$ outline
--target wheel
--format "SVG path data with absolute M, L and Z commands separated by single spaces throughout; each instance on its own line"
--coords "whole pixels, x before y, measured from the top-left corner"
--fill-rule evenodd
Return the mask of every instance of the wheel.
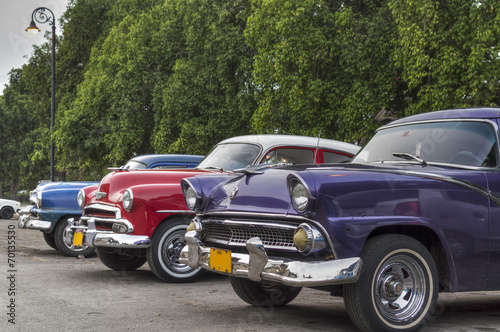
M 302 289 L 301 287 L 294 287 L 272 283 L 259 283 L 245 278 L 229 277 L 233 289 L 240 298 L 247 303 L 259 307 L 278 307 L 286 305 L 294 299 L 299 294 Z
M 400 332 L 421 331 L 428 323 L 434 312 L 438 295 L 438 275 L 436 266 L 428 250 L 419 242 L 407 236 L 393 234 L 377 236 L 367 241 L 361 256 L 363 263 L 358 282 L 344 285 L 344 300 L 347 311 L 353 322 L 363 331 L 396 331 Z
M 200 277 L 205 271 L 201 268 L 193 269 L 186 264 L 180 264 L 179 259 L 181 251 L 186 244 L 184 238 L 189 221 L 180 218 L 167 221 L 159 225 L 153 236 L 151 245 L 147 250 L 147 258 L 149 266 L 156 276 L 162 280 L 168 282 L 190 282 Z
M 3 207 L 0 212 L 0 218 L 3 219 L 10 219 L 12 218 L 14 214 L 14 210 L 12 207 L 8 206 L 4 207 Z
M 58 250 L 57 246 L 55 242 L 54 233 L 50 233 L 42 232 L 43 233 L 43 237 L 46 243 L 52 248 Z
M 98 257 L 105 266 L 114 270 L 121 271 L 132 271 L 137 269 L 143 265 L 146 261 L 146 256 L 138 254 L 123 255 L 113 249 L 101 248 L 97 248 L 97 253 Z
M 73 257 L 77 257 L 81 255 L 87 257 L 94 253 L 95 249 L 92 247 L 88 247 L 85 243 L 80 247 L 75 246 L 66 244 L 64 240 L 65 236 L 72 238 L 74 234 L 65 234 L 72 231 L 66 229 L 68 225 L 67 220 L 71 217 L 66 217 L 57 222 L 54 231 L 54 238 L 57 249 L 63 254 L 67 256 Z

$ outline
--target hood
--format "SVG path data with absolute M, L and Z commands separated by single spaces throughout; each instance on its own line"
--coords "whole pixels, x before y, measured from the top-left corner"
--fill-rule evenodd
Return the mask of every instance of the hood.
M 288 185 L 289 178 L 294 177 L 306 184 L 315 203 L 310 207 L 315 211 L 307 215 L 311 217 L 327 216 L 336 217 L 383 215 L 415 215 L 419 212 L 421 196 L 440 192 L 466 192 L 483 198 L 488 195 L 486 179 L 482 171 L 465 171 L 447 167 L 417 166 L 395 167 L 348 164 L 339 165 L 301 168 L 282 168 L 268 169 L 259 173 L 236 176 L 215 186 L 202 188 L 203 196 L 208 195 L 203 208 L 205 212 L 216 213 L 228 212 L 235 213 L 267 213 L 283 215 L 299 215 L 291 203 Z
M 192 169 L 172 170 L 164 169 L 162 170 L 145 170 L 123 171 L 114 172 L 110 173 L 104 177 L 99 185 L 98 192 L 107 194 L 103 198 L 98 201 L 103 202 L 114 203 L 118 202 L 124 191 L 129 188 L 133 188 L 134 186 L 161 185 L 169 186 L 174 185 L 179 185 L 182 179 L 192 177 L 196 175 L 211 173 L 210 171 Z M 94 196 L 92 198 L 93 203 L 97 201 Z
M 34 192 L 46 191 L 51 190 L 75 190 L 77 191 L 82 188 L 85 187 L 93 185 L 100 183 L 96 181 L 75 181 L 73 182 L 47 182 L 39 184 L 33 191 Z

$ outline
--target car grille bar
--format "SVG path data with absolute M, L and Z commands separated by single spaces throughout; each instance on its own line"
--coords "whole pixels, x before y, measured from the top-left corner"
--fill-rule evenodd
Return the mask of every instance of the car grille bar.
M 293 237 L 295 232 L 296 226 L 284 224 L 279 224 L 271 222 L 251 222 L 227 220 L 209 220 L 203 222 L 206 232 L 205 241 L 232 246 L 239 246 L 244 247 L 249 239 L 257 237 L 261 240 L 266 249 L 277 249 L 295 251 L 297 250 L 293 242 Z

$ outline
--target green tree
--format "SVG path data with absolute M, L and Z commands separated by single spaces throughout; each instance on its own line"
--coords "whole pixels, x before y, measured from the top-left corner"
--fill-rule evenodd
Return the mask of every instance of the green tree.
M 419 113 L 440 109 L 473 106 L 500 106 L 499 84 L 500 80 L 500 25 L 499 4 L 497 0 L 445 0 L 391 0 L 389 3 L 396 23 L 400 41 L 396 47 L 395 58 L 404 70 L 403 76 L 413 97 L 405 114 Z
M 165 84 L 162 97 L 163 104 L 156 116 L 153 144 L 157 152 L 195 153 L 206 154 L 213 145 L 224 138 L 248 133 L 252 130 L 249 124 L 251 116 L 257 106 L 252 75 L 253 50 L 245 42 L 244 31 L 251 8 L 249 1 L 241 0 L 226 1 L 196 0 L 187 1 L 179 0 L 170 2 L 167 6 L 174 6 L 178 9 L 172 21 L 166 22 L 167 30 L 174 32 L 172 38 L 183 41 L 185 45 L 179 45 L 179 52 L 172 69 L 172 73 Z M 181 30 L 175 31 L 175 24 L 179 24 Z
M 9 74 L 9 83 L 5 89 L 0 104 L 1 105 L 0 122 L 0 138 L 2 142 L 0 149 L 0 176 L 3 181 L 3 186 L 11 185 L 11 196 L 17 195 L 18 187 L 27 188 L 31 188 L 35 186 L 39 180 L 48 178 L 48 161 L 45 157 L 42 162 L 38 162 L 34 155 L 35 139 L 39 139 L 34 134 L 33 128 L 36 128 L 38 122 L 36 117 L 32 114 L 26 85 L 24 79 L 24 69 L 13 69 Z
M 92 38 L 92 51 L 85 63 L 84 72 L 78 86 L 78 92 L 72 91 L 64 108 L 56 135 L 57 145 L 60 152 L 60 166 L 71 173 L 82 172 L 95 179 L 100 178 L 107 166 L 123 163 L 137 152 L 144 153 L 149 152 L 149 136 L 143 129 L 147 124 L 151 125 L 152 120 L 148 110 L 150 91 L 153 85 L 146 82 L 151 79 L 144 67 L 154 65 L 146 62 L 151 59 L 149 52 L 152 46 L 149 34 L 155 33 L 155 22 L 151 22 L 150 16 L 141 14 L 149 12 L 154 5 L 163 1 L 151 1 L 125 0 L 120 2 L 105 1 L 101 8 L 107 7 L 105 11 L 97 20 L 103 26 L 102 33 Z M 85 11 L 78 12 L 78 17 L 83 18 Z M 81 27 L 77 24 L 73 24 L 75 29 Z M 66 37 L 64 46 L 70 41 Z
M 254 67 L 255 82 L 261 93 L 258 109 L 253 118 L 253 128 L 259 132 L 316 135 L 321 131 L 323 137 L 359 142 L 363 137 L 369 136 L 380 123 L 374 120 L 376 115 L 384 111 L 398 114 L 403 112 L 404 106 L 401 86 L 397 81 L 401 71 L 391 60 L 394 43 L 394 31 L 392 18 L 384 1 L 270 0 L 254 0 L 254 12 L 249 20 L 246 33 L 248 43 L 257 50 Z

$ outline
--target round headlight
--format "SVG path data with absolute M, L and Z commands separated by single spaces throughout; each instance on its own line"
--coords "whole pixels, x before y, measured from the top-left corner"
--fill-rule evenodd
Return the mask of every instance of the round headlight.
M 196 193 L 192 187 L 188 186 L 185 192 L 185 198 L 187 207 L 191 210 L 194 210 L 196 207 L 197 201 L 197 197 Z
M 38 208 L 40 208 L 42 205 L 42 191 L 39 191 L 37 194 L 36 198 L 35 199 L 35 203 Z
M 301 182 L 297 181 L 293 184 L 291 195 L 292 201 L 295 208 L 300 212 L 301 212 L 305 211 L 307 207 L 309 202 L 309 198 L 308 191 L 304 185 Z
M 80 189 L 77 196 L 77 203 L 79 207 L 83 208 L 85 205 L 85 193 L 83 189 Z
M 133 194 L 131 189 L 127 189 L 124 193 L 122 202 L 123 206 L 123 207 L 126 211 L 130 212 L 131 209 L 133 204 Z

